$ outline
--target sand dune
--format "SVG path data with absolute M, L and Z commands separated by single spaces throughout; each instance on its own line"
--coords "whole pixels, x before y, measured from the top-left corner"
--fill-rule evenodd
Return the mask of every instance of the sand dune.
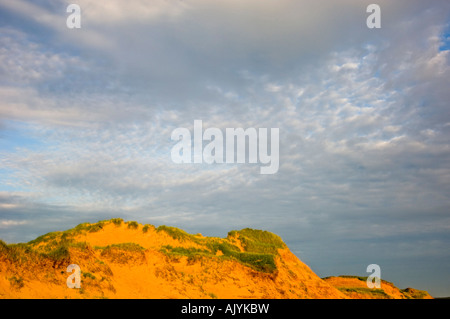
M 335 278 L 323 280 L 295 256 L 278 236 L 266 231 L 247 229 L 229 232 L 227 238 L 205 237 L 200 234 L 192 235 L 174 227 L 143 225 L 133 221 L 125 222 L 120 218 L 91 224 L 85 223 L 67 231 L 49 233 L 24 244 L 6 244 L 0 240 L 0 298 L 189 298 L 364 298 L 361 294 L 351 293 L 343 288 L 346 283 Z M 80 288 L 68 288 L 67 283 L 68 274 L 67 267 L 72 264 L 79 265 L 81 284 Z M 391 298 L 403 298 L 405 294 L 388 293 Z

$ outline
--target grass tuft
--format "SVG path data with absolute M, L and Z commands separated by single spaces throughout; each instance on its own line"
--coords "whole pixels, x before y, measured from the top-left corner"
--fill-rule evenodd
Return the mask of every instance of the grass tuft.
M 142 231 L 144 232 L 142 233 L 147 233 L 150 228 L 155 229 L 155 228 L 154 226 L 149 224 L 145 224 L 143 227 Z
M 162 225 L 155 229 L 158 232 L 164 231 L 165 232 L 174 239 L 183 241 L 184 240 L 188 239 L 192 239 L 195 237 L 194 236 L 178 228 L 164 225 Z
M 121 218 L 115 218 L 111 219 L 111 221 L 114 225 L 119 226 L 121 226 L 122 222 L 123 224 L 123 219 Z
M 138 227 L 138 223 L 135 221 L 128 221 L 127 224 L 129 226 L 126 226 L 130 229 L 137 229 Z

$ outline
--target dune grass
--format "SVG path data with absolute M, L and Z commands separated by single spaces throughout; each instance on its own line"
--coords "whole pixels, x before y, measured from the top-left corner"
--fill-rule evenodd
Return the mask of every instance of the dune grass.
M 147 223 L 141 230 L 145 233 L 152 227 L 158 232 L 164 232 L 171 237 L 181 242 L 190 241 L 200 246 L 202 248 L 188 248 L 165 246 L 160 250 L 164 253 L 173 256 L 186 256 L 190 258 L 205 256 L 213 257 L 219 254 L 219 258 L 235 260 L 258 271 L 272 273 L 277 270 L 275 260 L 278 253 L 277 249 L 286 247 L 280 237 L 267 231 L 257 230 L 247 228 L 237 231 L 229 232 L 227 238 L 201 237 L 190 234 L 178 228 L 164 225 L 155 228 Z M 120 218 L 115 218 L 108 220 L 103 220 L 96 223 L 83 223 L 65 231 L 50 232 L 26 243 L 9 245 L 0 240 L 0 250 L 13 260 L 22 261 L 32 258 L 49 258 L 58 261 L 70 258 L 69 248 L 76 248 L 84 250 L 90 246 L 83 242 L 74 242 L 75 236 L 88 232 L 97 232 L 103 229 L 106 225 L 111 224 L 121 226 L 124 221 Z M 102 255 L 109 254 L 115 251 L 141 252 L 145 250 L 142 246 L 132 243 L 125 243 L 94 248 L 102 250 Z M 125 223 L 129 229 L 138 229 L 139 225 L 136 221 L 129 221 Z M 233 244 L 231 239 L 240 241 L 243 251 L 237 246 Z
M 171 256 L 186 256 L 191 259 L 195 257 L 207 256 L 211 257 L 220 252 L 222 253 L 218 258 L 235 260 L 257 271 L 268 273 L 273 273 L 277 270 L 275 258 L 278 254 L 277 248 L 284 248 L 285 245 L 279 236 L 266 231 L 256 230 L 248 228 L 238 231 L 230 231 L 227 238 L 199 238 L 180 229 L 173 227 L 163 225 L 156 228 L 157 233 L 163 231 L 173 238 L 182 242 L 189 240 L 204 247 L 203 249 L 165 246 L 161 249 L 162 252 Z M 239 247 L 231 243 L 228 239 L 238 237 L 246 251 L 242 252 Z

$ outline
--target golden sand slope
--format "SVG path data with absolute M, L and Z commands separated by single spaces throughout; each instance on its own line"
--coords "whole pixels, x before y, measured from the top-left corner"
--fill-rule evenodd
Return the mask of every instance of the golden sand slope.
M 161 226 L 157 228 L 132 222 L 125 223 L 120 218 L 93 224 L 82 224 L 68 231 L 49 233 L 28 243 L 7 245 L 0 241 L 0 298 L 7 298 L 347 298 L 344 294 L 316 275 L 290 251 L 278 236 L 268 232 L 249 229 L 230 232 L 226 238 L 214 238 L 188 234 L 176 228 Z M 66 282 L 68 275 L 66 269 L 69 264 L 78 264 L 81 269 L 81 289 L 68 289 Z
M 400 290 L 390 283 L 382 280 L 382 289 L 368 289 L 364 278 L 345 276 L 321 279 L 294 255 L 278 236 L 266 231 L 247 229 L 229 232 L 227 238 L 205 237 L 200 234 L 192 235 L 174 227 L 143 225 L 133 222 L 125 222 L 120 218 L 91 224 L 85 223 L 67 231 L 49 233 L 27 243 L 7 245 L 0 239 L 0 298 L 286 298 L 355 298 L 360 299 L 375 298 L 431 298 L 427 292 L 411 289 Z M 70 264 L 77 264 L 81 270 L 81 288 L 68 289 L 66 281 L 69 275 L 66 270 Z
M 434 299 L 426 291 L 418 290 L 412 288 L 400 289 L 388 281 L 381 280 L 380 287 L 379 289 L 369 289 L 366 282 L 367 277 L 349 276 L 339 276 L 337 277 L 328 277 L 323 279 L 327 282 L 338 289 L 352 299 Z

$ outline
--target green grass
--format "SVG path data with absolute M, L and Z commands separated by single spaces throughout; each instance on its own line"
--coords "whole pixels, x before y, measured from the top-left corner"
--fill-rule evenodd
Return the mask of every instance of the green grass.
M 144 232 L 142 233 L 147 233 L 150 228 L 155 229 L 155 228 L 154 226 L 149 224 L 145 224 L 143 227 L 142 231 Z
M 164 225 L 162 225 L 158 227 L 157 226 L 156 231 L 159 232 L 163 231 L 166 233 L 174 239 L 182 241 L 185 240 L 194 238 L 194 236 L 178 228 Z
M 256 230 L 248 228 L 238 231 L 232 231 L 228 233 L 228 237 L 236 237 L 237 234 L 246 252 L 268 254 L 278 254 L 277 250 L 280 248 L 285 248 L 286 246 L 280 237 L 270 232 L 261 230 Z
M 35 239 L 28 242 L 27 244 L 31 245 L 36 246 L 40 244 L 44 244 L 44 246 L 52 245 L 59 240 L 68 242 L 72 241 L 74 236 L 81 234 L 85 232 L 97 232 L 104 228 L 108 221 L 100 221 L 93 224 L 88 223 L 84 223 L 80 224 L 73 228 L 62 232 L 60 231 L 50 232 L 46 234 L 40 236 Z
M 64 260 L 69 258 L 70 255 L 69 252 L 68 246 L 64 244 L 61 244 L 53 250 L 46 254 L 46 256 L 53 260 L 58 261 Z
M 56 231 L 58 232 L 50 232 L 46 234 L 40 236 L 35 239 L 28 242 L 28 244 L 32 245 L 36 245 L 42 243 L 46 243 L 57 238 L 62 235 L 62 232 Z
M 127 223 L 127 227 L 130 229 L 137 229 L 138 227 L 138 223 L 135 221 L 128 221 Z
M 117 226 L 121 226 L 122 222 L 123 224 L 123 219 L 121 218 L 114 218 L 110 220 L 113 224 Z
M 97 279 L 96 278 L 94 275 L 88 272 L 82 272 L 82 276 L 85 278 L 89 278 L 93 280 Z
M 143 261 L 145 258 L 145 248 L 137 244 L 133 243 L 123 243 L 117 244 L 109 245 L 105 247 L 95 247 L 98 249 L 102 249 L 101 256 L 105 257 L 112 260 L 114 262 L 123 263 L 123 264 L 127 263 L 132 260 Z
M 104 251 L 115 249 L 132 252 L 138 252 L 143 251 L 146 249 L 145 248 L 138 244 L 134 243 L 121 243 L 119 244 L 115 244 L 109 245 L 105 247 L 95 247 Z
M 96 223 L 83 223 L 78 225 L 74 228 L 65 231 L 68 235 L 75 236 L 79 234 L 81 234 L 85 232 L 97 232 L 101 230 L 106 225 L 108 221 L 99 221 Z
M 0 239 L 0 252 L 2 253 L 6 253 L 8 250 L 8 246 L 4 241 Z
M 341 292 L 345 293 L 349 293 L 353 292 L 357 293 L 362 294 L 374 295 L 374 297 L 383 298 L 390 298 L 390 296 L 384 292 L 385 291 L 381 289 L 361 288 L 350 288 L 340 287 L 338 288 Z
M 3 253 L 5 257 L 13 262 L 17 263 L 24 264 L 30 260 L 36 260 L 40 258 L 40 254 L 34 251 L 32 247 L 31 247 L 25 243 L 19 243 L 15 244 L 11 244 L 2 246 Z
M 341 278 L 352 278 L 357 279 L 361 281 L 366 282 L 368 277 L 366 276 L 359 276 L 347 275 L 338 276 Z
M 207 247 L 211 250 L 214 255 L 218 252 L 216 251 L 220 251 L 225 255 L 231 255 L 234 253 L 240 252 L 240 249 L 236 246 L 227 242 L 222 240 L 210 239 L 207 243 Z
M 401 289 L 400 292 L 408 299 L 422 299 L 428 296 L 429 295 L 427 291 L 420 290 L 408 288 L 404 289 Z
M 269 273 L 275 272 L 277 269 L 275 261 L 275 256 L 272 254 L 263 254 L 253 253 L 242 252 L 235 254 L 231 255 L 236 258 L 243 263 L 258 271 Z
M 367 282 L 368 277 L 366 276 L 347 275 L 346 275 L 342 275 L 338 276 L 331 276 L 321 278 L 323 279 L 328 279 L 334 277 L 340 278 L 344 278 L 357 279 L 364 282 Z M 381 284 L 387 284 L 395 287 L 396 286 L 392 283 L 383 279 L 380 279 Z
M 204 249 L 194 248 L 188 248 L 165 246 L 161 249 L 162 252 L 171 256 L 186 256 L 191 259 L 195 257 L 204 256 L 215 256 L 219 250 L 223 254 L 219 258 L 235 260 L 257 271 L 268 273 L 272 273 L 277 270 L 275 260 L 278 247 L 284 247 L 284 244 L 278 236 L 264 231 L 256 231 L 249 229 L 243 231 L 239 238 L 247 241 L 246 251 L 241 252 L 239 248 L 229 242 L 225 239 L 217 238 L 213 238 L 199 239 L 175 227 L 159 226 L 156 231 L 164 231 L 169 234 L 172 238 L 183 241 L 189 239 L 205 247 Z M 228 236 L 233 236 L 237 233 Z
M 154 229 L 158 232 L 164 232 L 174 239 L 181 241 L 191 241 L 204 248 L 186 248 L 166 246 L 161 249 L 165 254 L 176 256 L 187 256 L 191 258 L 201 256 L 216 256 L 217 252 L 221 252 L 220 258 L 235 260 L 258 271 L 271 273 L 276 271 L 275 258 L 278 254 L 278 249 L 287 247 L 280 237 L 267 231 L 246 228 L 238 231 L 229 232 L 227 238 L 204 238 L 190 234 L 176 227 L 162 225 Z M 59 261 L 70 257 L 69 249 L 74 248 L 85 250 L 90 246 L 85 242 L 74 242 L 74 237 L 85 232 L 98 232 L 110 223 L 120 227 L 124 220 L 118 217 L 113 219 L 100 221 L 96 223 L 83 223 L 63 232 L 59 231 L 47 233 L 27 243 L 9 245 L 0 240 L 0 251 L 13 260 L 20 261 L 41 257 Z M 123 243 L 101 247 L 93 247 L 102 250 L 102 254 L 107 254 L 113 250 L 118 250 L 140 252 L 146 249 L 135 243 Z M 127 221 L 127 228 L 136 229 L 140 226 L 136 221 Z M 230 241 L 238 238 L 244 250 L 241 252 L 239 248 Z M 153 225 L 145 224 L 142 230 L 145 234 Z
M 30 261 L 36 261 L 44 259 L 49 259 L 55 261 L 62 261 L 67 259 L 70 257 L 69 248 L 74 248 L 84 250 L 88 249 L 89 245 L 85 242 L 74 242 L 73 239 L 68 237 L 67 233 L 59 232 L 47 234 L 27 243 L 7 244 L 0 240 L 0 251 L 10 260 L 17 263 L 24 264 Z
M 170 245 L 166 245 L 161 248 L 161 251 L 165 253 L 166 254 L 184 256 L 191 257 L 202 254 L 203 255 L 211 255 L 210 251 L 205 249 L 201 249 L 190 247 L 191 248 L 177 247 L 173 247 Z

